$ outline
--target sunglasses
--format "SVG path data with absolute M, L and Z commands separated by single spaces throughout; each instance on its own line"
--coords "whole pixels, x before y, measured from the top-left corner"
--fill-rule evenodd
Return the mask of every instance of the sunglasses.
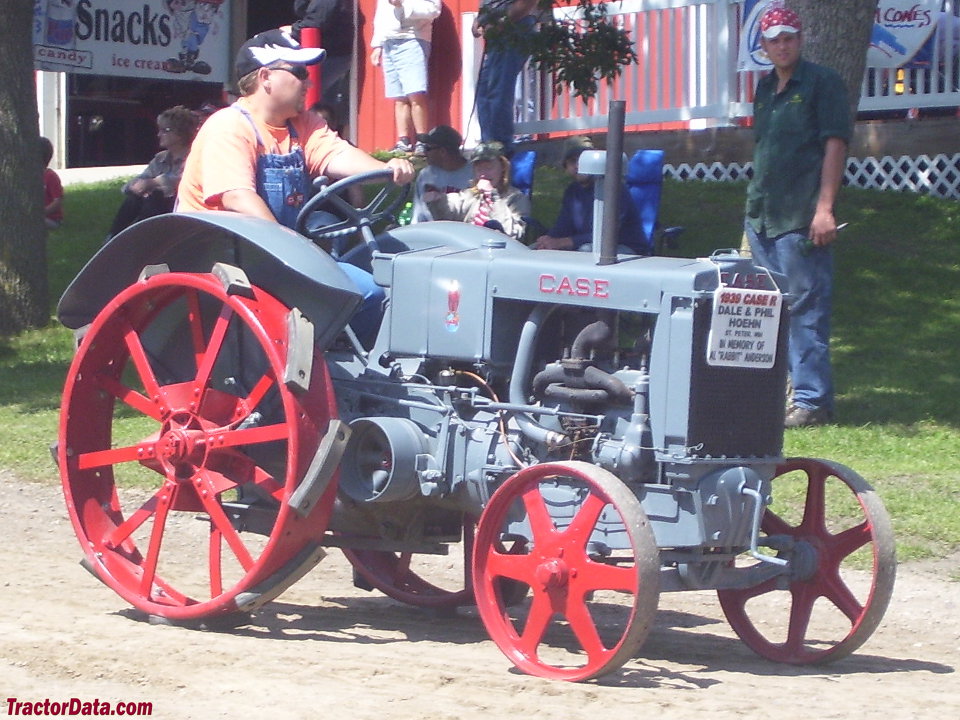
M 291 74 L 302 82 L 307 80 L 309 78 L 307 67 L 302 65 L 297 65 L 291 67 L 281 66 L 268 68 L 271 70 L 281 70 Z

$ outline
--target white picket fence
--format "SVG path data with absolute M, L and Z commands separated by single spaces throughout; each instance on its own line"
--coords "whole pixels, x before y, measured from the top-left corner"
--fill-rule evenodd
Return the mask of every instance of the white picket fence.
M 607 108 L 611 99 L 625 100 L 627 126 L 679 122 L 692 130 L 733 125 L 751 114 L 750 94 L 757 80 L 755 72 L 737 70 L 743 0 L 622 0 L 608 5 L 609 14 L 637 40 L 635 49 L 640 62 L 628 67 L 616 81 L 604 85 L 596 97 L 588 101 L 577 99 L 566 87 L 557 91 L 545 74 L 532 70 L 522 73 L 518 89 L 516 133 L 533 135 L 575 131 L 602 131 L 607 126 Z M 860 110 L 870 112 L 960 106 L 960 21 L 956 17 L 960 9 L 954 0 L 944 0 L 944 18 L 935 31 L 934 51 L 929 67 L 906 70 L 867 68 L 861 90 Z M 859 187 L 922 192 L 944 197 L 960 198 L 960 156 L 924 155 L 917 157 L 851 159 L 847 167 L 846 182 Z M 482 44 L 469 33 L 474 15 L 466 13 L 463 24 L 464 72 L 463 117 L 468 119 L 465 135 L 469 144 L 480 138 L 473 108 L 473 82 L 482 56 Z M 720 181 L 748 177 L 751 165 L 702 163 L 666 167 L 665 173 L 672 178 Z
M 960 154 L 938 154 L 931 157 L 927 155 L 873 158 L 848 158 L 844 182 L 848 185 L 868 189 L 903 191 L 932 195 L 938 197 L 960 199 Z M 684 181 L 694 180 L 719 182 L 745 180 L 752 176 L 752 163 L 705 163 L 664 165 L 664 176 L 673 180 Z

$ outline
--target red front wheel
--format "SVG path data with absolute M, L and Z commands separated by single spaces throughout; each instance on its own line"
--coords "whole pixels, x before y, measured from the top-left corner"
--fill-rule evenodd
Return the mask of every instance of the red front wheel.
M 719 590 L 721 606 L 734 631 L 755 653 L 774 661 L 800 665 L 830 662 L 847 656 L 863 644 L 878 626 L 892 595 L 896 566 L 893 532 L 888 514 L 873 489 L 854 471 L 838 463 L 806 458 L 792 458 L 780 466 L 772 488 L 775 498 L 782 494 L 796 503 L 783 502 L 766 511 L 761 524 L 761 533 L 791 561 L 791 575 L 778 577 L 748 588 Z M 791 512 L 791 504 L 803 509 Z
M 93 320 L 71 366 L 64 391 L 59 432 L 59 466 L 70 515 L 90 568 L 109 586 L 143 612 L 179 621 L 195 621 L 253 608 L 275 596 L 320 558 L 318 540 L 326 526 L 335 493 L 334 482 L 306 518 L 292 511 L 288 503 L 337 409 L 323 357 L 307 347 L 303 366 L 304 348 L 292 348 L 290 310 L 257 287 L 237 293 L 212 274 L 161 273 L 141 280 L 120 293 Z
M 651 628 L 659 596 L 659 554 L 652 531 L 638 499 L 619 479 L 601 468 L 582 462 L 536 464 L 513 475 L 493 494 L 480 519 L 474 549 L 473 572 L 478 611 L 491 638 L 521 671 L 546 678 L 581 681 L 612 672 L 635 655 Z M 518 586 L 529 590 L 526 600 L 511 607 Z

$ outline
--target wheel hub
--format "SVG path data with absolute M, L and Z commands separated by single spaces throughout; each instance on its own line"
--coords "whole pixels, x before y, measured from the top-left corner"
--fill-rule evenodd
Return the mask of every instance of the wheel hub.
M 163 460 L 175 464 L 181 464 L 188 461 L 195 464 L 202 460 L 205 446 L 205 434 L 202 430 L 171 429 L 162 436 L 158 443 L 158 454 Z
M 560 557 L 546 559 L 538 565 L 535 571 L 535 577 L 537 581 L 545 589 L 561 588 L 567 585 L 571 574 L 567 564 Z
M 791 563 L 791 581 L 805 581 L 814 577 L 819 569 L 822 550 L 818 548 L 814 542 L 807 540 L 796 542 L 793 547 L 790 559 Z

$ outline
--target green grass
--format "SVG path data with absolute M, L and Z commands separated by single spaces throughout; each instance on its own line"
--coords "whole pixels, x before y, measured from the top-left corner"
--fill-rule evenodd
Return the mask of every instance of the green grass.
M 121 188 L 124 183 L 123 179 L 102 182 L 65 188 L 64 205 L 64 224 L 48 236 L 48 270 L 51 297 L 54 304 L 67 286 L 87 261 L 102 245 L 114 216 L 122 200 Z
M 941 557 L 960 550 L 960 408 L 960 292 L 960 209 L 955 202 L 913 195 L 844 188 L 836 213 L 839 221 L 851 223 L 837 241 L 835 256 L 835 301 L 833 340 L 838 425 L 787 431 L 785 442 L 787 455 L 828 458 L 850 466 L 874 485 L 892 516 L 901 558 Z M 664 186 L 663 223 L 685 225 L 679 255 L 707 255 L 714 247 L 740 247 L 744 183 L 668 183 Z
M 901 559 L 946 557 L 960 550 L 960 408 L 960 246 L 960 206 L 953 202 L 906 194 L 843 189 L 837 218 L 850 223 L 836 246 L 834 342 L 838 424 L 786 432 L 786 454 L 827 458 L 849 465 L 875 485 L 893 519 Z M 60 391 L 73 352 L 72 333 L 51 322 L 50 327 L 0 341 L 0 423 L 6 430 L 5 442 L 0 443 L 0 465 L 29 480 L 56 480 L 57 474 L 47 448 L 56 438 Z M 685 226 L 677 255 L 702 256 L 719 247 L 739 247 L 745 186 L 740 183 L 665 183 L 662 216 L 664 224 Z M 65 225 L 49 237 L 50 290 L 55 299 L 100 245 L 120 199 L 120 181 L 67 188 Z M 534 215 L 548 223 L 555 217 L 565 179 L 557 169 L 541 168 L 537 174 Z
M 74 348 L 73 333 L 52 320 L 49 327 L 24 333 L 14 338 L 0 338 L 0 424 L 7 429 L 5 440 L 0 446 L 0 467 L 7 468 L 29 480 L 56 479 L 58 475 L 48 447 L 56 440 L 61 390 Z M 65 188 L 65 219 L 62 226 L 49 234 L 47 243 L 48 271 L 51 300 L 51 314 L 55 313 L 56 303 L 65 288 L 102 244 L 112 219 L 122 199 L 120 191 L 123 179 L 106 182 Z

